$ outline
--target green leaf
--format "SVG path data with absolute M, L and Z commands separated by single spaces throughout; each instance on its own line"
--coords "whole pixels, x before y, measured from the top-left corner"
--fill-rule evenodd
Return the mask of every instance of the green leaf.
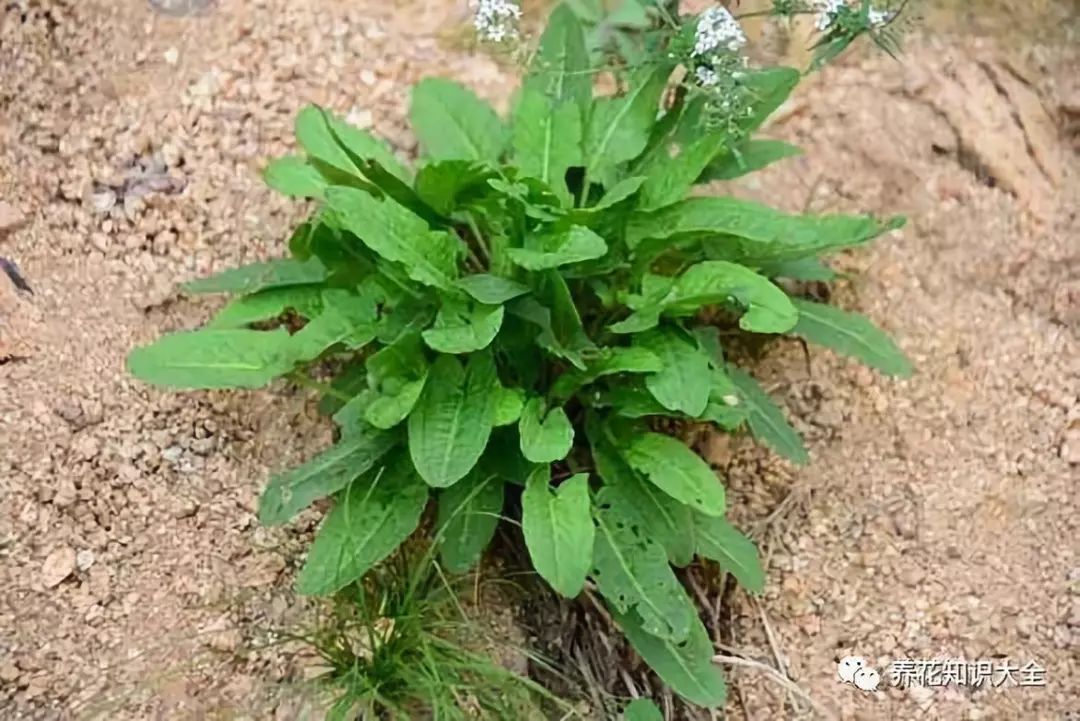
M 583 386 L 591 383 L 601 377 L 621 373 L 653 373 L 663 370 L 662 361 L 657 355 L 642 347 L 612 347 L 600 349 L 598 357 L 589 360 L 587 371 L 573 370 L 563 372 L 552 386 L 551 396 L 561 398 L 568 398 Z
M 586 128 L 584 143 L 587 172 L 592 177 L 607 185 L 609 176 L 617 165 L 635 158 L 645 149 L 658 112 L 660 99 L 671 71 L 670 66 L 665 66 L 639 71 L 631 81 L 630 90 L 623 96 L 603 98 L 596 101 Z
M 702 416 L 708 402 L 711 382 L 710 359 L 698 349 L 697 345 L 673 328 L 664 328 L 635 337 L 635 345 L 645 349 L 660 359 L 660 370 L 647 376 L 645 380 L 646 386 L 659 403 L 669 410 L 683 413 L 692 417 Z
M 647 173 L 647 179 L 642 188 L 641 210 L 648 211 L 660 209 L 682 200 L 713 159 L 723 152 L 731 141 L 729 133 L 713 131 L 702 134 L 693 141 L 681 147 L 679 153 L 673 157 L 668 154 L 660 155 L 656 166 L 642 169 Z
M 738 388 L 743 401 L 749 412 L 748 422 L 752 434 L 757 441 L 771 448 L 781 455 L 797 464 L 802 465 L 809 461 L 809 455 L 799 435 L 786 420 L 782 411 L 754 379 L 739 369 L 731 368 L 728 373 Z
M 799 321 L 791 333 L 808 341 L 828 347 L 841 354 L 856 358 L 887 375 L 905 378 L 912 376 L 913 370 L 910 362 L 888 336 L 863 315 L 843 311 L 828 305 L 800 299 L 792 299 L 799 313 Z
M 465 204 L 485 194 L 488 190 L 487 181 L 498 176 L 495 172 L 484 164 L 465 160 L 448 160 L 429 163 L 422 167 L 417 175 L 415 186 L 417 195 L 426 203 L 446 217 Z
M 747 88 L 751 98 L 751 110 L 747 117 L 739 122 L 740 129 L 749 134 L 761 127 L 770 115 L 784 104 L 803 76 L 797 69 L 787 67 L 777 66 L 747 71 L 741 78 L 742 85 Z
M 830 268 L 817 258 L 810 257 L 792 261 L 784 261 L 764 265 L 760 270 L 761 274 L 770 278 L 786 278 L 794 280 L 830 282 L 839 276 Z
M 163 336 L 151 345 L 134 349 L 127 358 L 127 366 L 130 373 L 141 380 L 151 384 L 184 389 L 258 388 L 291 371 L 294 362 L 287 330 L 261 331 L 241 329 L 212 329 L 176 333 Z
M 294 361 L 311 361 L 335 345 L 342 344 L 348 349 L 358 349 L 375 339 L 378 316 L 377 301 L 369 292 L 358 295 L 344 289 L 333 288 L 322 291 L 323 311 L 289 339 Z
M 491 305 L 499 305 L 530 292 L 528 287 L 512 280 L 489 274 L 476 274 L 460 278 L 455 284 L 480 303 Z
M 389 429 L 403 421 L 413 409 L 426 383 L 428 368 L 418 333 L 405 333 L 396 341 L 367 358 L 367 380 L 370 391 L 366 398 L 353 400 L 365 403 L 362 412 L 366 422 L 377 428 Z
M 678 566 L 686 566 L 692 561 L 695 550 L 693 516 L 692 509 L 662 492 L 631 469 L 610 444 L 590 431 L 590 441 L 597 472 L 605 484 L 604 501 L 617 507 L 620 513 L 635 519 L 645 531 L 645 535 L 663 546 L 670 562 Z
M 673 280 L 657 276 L 645 276 L 646 283 L 667 284 L 667 291 L 655 295 L 647 291 L 638 299 L 631 299 L 628 303 L 636 312 L 625 320 L 610 327 L 617 333 L 638 332 L 654 327 L 663 313 L 678 317 L 693 315 L 703 306 L 734 301 L 745 309 L 740 319 L 740 327 L 748 331 L 762 333 L 782 333 L 792 330 L 798 319 L 798 314 L 786 293 L 767 279 L 742 265 L 721 261 L 704 261 L 693 266 L 680 276 Z
M 266 525 L 279 525 L 285 523 L 313 502 L 337 492 L 361 475 L 372 469 L 380 459 L 396 445 L 399 439 L 397 434 L 369 429 L 365 432 L 342 439 L 339 443 L 300 466 L 285 473 L 272 477 L 260 500 L 259 521 Z
M 433 327 L 423 332 L 423 337 L 428 346 L 441 353 L 460 354 L 480 350 L 490 345 L 501 328 L 504 315 L 503 305 L 485 305 L 456 299 L 450 296 L 445 296 Z
M 308 154 L 312 158 L 349 175 L 366 177 L 363 171 L 349 156 L 349 152 L 366 160 L 373 160 L 401 179 L 407 181 L 411 175 L 385 144 L 370 134 L 348 124 L 316 105 L 307 105 L 297 115 L 295 127 L 297 139 Z
M 733 382 L 723 368 L 714 368 L 712 372 L 712 384 L 708 405 L 700 418 L 713 423 L 726 430 L 733 431 L 737 429 L 749 419 L 749 410 L 741 398 Z
M 623 721 L 664 721 L 664 718 L 660 710 L 653 701 L 646 699 L 637 699 L 629 704 L 624 710 L 623 715 Z
M 586 334 L 566 282 L 555 270 L 549 270 L 533 277 L 533 295 L 516 299 L 506 307 L 509 312 L 539 327 L 541 332 L 536 337 L 536 343 L 552 354 L 568 360 L 579 369 L 586 370 L 586 365 L 581 353 L 592 350 L 595 346 Z
M 516 264 L 528 270 L 544 270 L 603 257 L 608 249 L 604 239 L 584 226 L 571 226 L 568 230 L 554 234 L 535 236 L 528 239 L 529 247 L 523 248 L 511 248 L 507 250 L 508 257 Z
M 524 407 L 525 395 L 524 391 L 519 388 L 507 388 L 500 386 L 495 392 L 493 410 L 493 425 L 499 427 L 517 423 Z
M 662 248 L 687 240 L 703 240 L 712 258 L 732 261 L 752 266 L 787 260 L 795 260 L 861 244 L 883 233 L 903 226 L 903 219 L 895 218 L 882 224 L 870 216 L 828 215 L 824 216 L 790 215 L 759 204 L 730 197 L 696 197 L 652 213 L 638 215 L 631 219 L 627 229 L 627 243 L 639 255 L 638 246 L 647 240 L 652 241 L 646 247 L 651 250 L 658 246 Z
M 415 132 L 420 141 L 424 154 L 436 160 L 473 160 L 497 165 L 506 143 L 506 130 L 493 109 L 468 89 L 456 83 L 440 78 L 427 78 L 413 88 L 410 118 Z
M 358 236 L 368 248 L 387 260 L 403 264 L 410 278 L 426 285 L 449 291 L 458 272 L 457 265 L 463 246 L 447 233 L 431 231 L 424 220 L 392 200 L 379 200 L 362 190 L 344 187 L 330 187 L 326 194 L 327 203 L 338 215 L 345 228 Z
M 523 84 L 526 92 L 535 91 L 557 103 L 567 101 L 574 103 L 580 112 L 586 112 L 591 105 L 592 83 L 589 58 L 585 45 L 584 31 L 579 20 L 567 6 L 559 5 L 552 12 L 529 73 Z
M 440 554 L 444 567 L 452 573 L 463 573 L 469 570 L 480 558 L 492 539 L 499 521 L 504 501 L 504 482 L 494 475 L 473 471 L 462 481 L 441 492 L 438 499 L 437 538 L 440 545 Z
M 454 356 L 441 354 L 431 368 L 426 386 L 415 408 L 407 420 L 410 455 L 419 474 L 429 485 L 442 488 L 451 486 L 463 478 L 472 469 L 483 452 L 491 433 L 493 397 L 498 384 L 490 352 L 478 352 L 469 357 L 467 369 Z
M 525 458 L 534 463 L 551 463 L 562 460 L 567 456 L 573 443 L 574 431 L 564 410 L 560 406 L 545 413 L 545 403 L 543 398 L 535 397 L 527 401 L 521 413 L 519 428 L 521 451 Z
M 339 370 L 337 375 L 331 380 L 328 392 L 323 393 L 318 405 L 318 411 L 322 416 L 333 417 L 354 396 L 367 389 L 367 373 L 364 360 L 356 357 L 342 365 Z
M 402 422 L 409 414 L 415 406 L 424 388 L 427 377 L 402 383 L 395 393 L 388 393 L 372 398 L 364 412 L 364 419 L 376 428 L 389 429 Z
M 568 598 L 574 598 L 581 592 L 592 563 L 590 551 L 594 544 L 595 528 L 590 514 L 591 504 L 587 474 L 578 474 L 565 481 L 553 493 L 549 486 L 549 469 L 545 466 L 530 475 L 522 498 L 522 528 L 526 544 L 535 569 L 557 592 Z
M 663 407 L 643 385 L 629 384 L 620 384 L 602 393 L 596 404 L 599 407 L 612 407 L 618 416 L 626 418 L 638 418 L 650 416 L 670 416 L 670 411 Z
M 515 108 L 513 118 L 513 136 L 514 162 L 523 174 L 539 179 L 550 186 L 562 201 L 563 206 L 571 206 L 571 195 L 565 179 L 566 173 L 570 167 L 582 165 L 582 114 L 580 109 L 572 100 L 555 104 L 538 87 L 526 85 Z
M 268 165 L 263 174 L 264 180 L 268 186 L 287 196 L 293 197 L 316 198 L 322 198 L 328 184 L 323 175 L 303 158 L 292 156 L 275 159 Z
M 220 329 L 231 328 L 242 328 L 253 323 L 272 320 L 277 318 L 290 310 L 295 310 L 299 315 L 309 318 L 316 316 L 322 311 L 322 295 L 323 287 L 318 285 L 308 285 L 277 288 L 238 297 L 221 309 L 210 321 L 207 327 Z
M 755 544 L 737 530 L 724 518 L 706 516 L 702 514 L 694 514 L 693 524 L 698 555 L 719 563 L 724 570 L 731 573 L 748 591 L 758 594 L 764 591 L 765 576 Z
M 803 154 L 800 148 L 781 141 L 748 139 L 733 150 L 718 157 L 705 168 L 696 182 L 701 183 L 735 179 L 764 168 L 778 161 Z
M 189 282 L 182 286 L 185 292 L 192 294 L 227 293 L 251 293 L 276 287 L 322 283 L 327 277 L 326 269 L 318 259 L 314 258 L 303 262 L 290 259 L 281 259 L 258 263 L 224 271 L 213 276 Z
M 780 333 L 791 329 L 798 319 L 791 301 L 783 291 L 765 278 L 741 265 L 724 261 L 706 261 L 692 266 L 677 279 L 674 290 L 675 298 L 665 305 L 665 312 L 681 316 L 696 313 L 702 306 L 732 300 L 745 309 L 739 323 L 743 330 L 761 333 Z
M 706 630 L 698 618 L 693 619 L 686 639 L 678 643 L 658 637 L 650 632 L 638 614 L 620 612 L 618 608 L 610 607 L 613 617 L 635 650 L 668 686 L 685 699 L 699 706 L 710 708 L 722 707 L 726 699 L 726 685 L 721 671 L 712 661 L 715 652 Z
M 632 436 L 627 444 L 621 448 L 622 455 L 630 466 L 671 497 L 709 516 L 722 516 L 725 511 L 725 490 L 720 480 L 707 463 L 677 439 L 661 434 L 649 432 Z
M 620 181 L 610 188 L 596 205 L 589 208 L 581 209 L 577 212 L 597 212 L 609 209 L 629 198 L 639 191 L 647 179 L 642 176 L 631 176 Z
M 685 591 L 669 565 L 665 551 L 631 516 L 623 514 L 620 507 L 604 502 L 602 496 L 595 512 L 597 527 L 592 576 L 604 598 L 622 614 L 636 610 L 642 619 L 643 626 L 650 634 L 677 642 L 686 638 L 696 612 Z
M 369 472 L 351 483 L 321 526 L 298 578 L 298 592 L 307 595 L 329 595 L 360 579 L 366 572 L 388 556 L 416 529 L 428 499 L 428 490 L 403 457 L 374 472 Z

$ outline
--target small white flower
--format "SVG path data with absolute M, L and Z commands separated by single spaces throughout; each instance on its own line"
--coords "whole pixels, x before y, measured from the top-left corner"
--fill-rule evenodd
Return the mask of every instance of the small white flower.
M 521 8 L 508 0 L 479 0 L 475 4 L 476 10 L 474 18 L 474 26 L 478 34 L 482 39 L 496 43 L 500 43 L 508 39 L 514 39 L 518 37 L 517 23 L 521 17 Z
M 732 52 L 737 51 L 746 44 L 746 37 L 740 25 L 727 9 L 719 6 L 715 6 L 705 11 L 700 17 L 696 30 L 693 56 L 697 57 L 709 55 L 719 48 L 725 48 Z
M 813 4 L 818 13 L 816 20 L 816 28 L 820 31 L 824 31 L 828 29 L 841 9 L 847 6 L 846 0 L 813 0 Z
M 704 66 L 700 66 L 696 69 L 695 73 L 698 84 L 703 87 L 713 87 L 719 84 L 720 78 L 717 72 L 710 68 Z
M 880 9 L 871 9 L 868 14 L 868 19 L 872 27 L 881 27 L 890 22 L 893 18 L 893 13 L 889 11 Z

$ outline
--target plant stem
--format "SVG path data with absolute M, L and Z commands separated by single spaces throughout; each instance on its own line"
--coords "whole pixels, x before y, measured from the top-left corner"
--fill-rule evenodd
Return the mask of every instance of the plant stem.
M 483 254 L 484 258 L 488 261 L 489 265 L 493 262 L 491 251 L 483 237 L 471 212 L 466 217 L 468 226 L 476 242 Z
M 287 377 L 299 385 L 309 389 L 318 391 L 325 395 L 329 395 L 341 401 L 346 403 L 352 400 L 352 396 L 343 393 L 330 385 L 322 383 L 311 378 L 301 371 L 296 371 Z

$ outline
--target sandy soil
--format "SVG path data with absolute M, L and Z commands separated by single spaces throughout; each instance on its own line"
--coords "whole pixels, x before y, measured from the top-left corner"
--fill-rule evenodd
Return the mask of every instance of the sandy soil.
M 504 106 L 508 79 L 491 60 L 455 49 L 464 3 L 427 4 L 323 1 L 318 12 L 288 0 L 219 3 L 201 17 L 160 16 L 143 2 L 9 2 L 0 18 L 0 255 L 16 262 L 33 293 L 0 283 L 0 718 L 302 718 L 296 688 L 304 662 L 274 643 L 269 631 L 303 624 L 305 607 L 289 591 L 291 573 L 318 517 L 311 513 L 289 532 L 260 529 L 252 511 L 267 474 L 313 453 L 330 439 L 303 396 L 284 386 L 250 394 L 159 394 L 125 378 L 121 361 L 131 345 L 205 320 L 217 302 L 177 296 L 178 281 L 276 253 L 302 208 L 273 196 L 257 177 L 264 159 L 290 149 L 292 116 L 304 102 L 319 101 L 376 127 L 406 153 L 414 147 L 403 120 L 408 86 L 426 73 L 453 75 Z M 796 472 L 741 441 L 709 441 L 702 451 L 727 474 L 738 516 L 769 548 L 770 591 L 759 605 L 736 596 L 727 644 L 769 665 L 780 665 L 831 714 L 843 718 L 1056 719 L 1080 708 L 1080 580 L 1074 493 L 1080 460 L 1080 232 L 1075 131 L 1080 111 L 1077 46 L 1053 35 L 1010 54 L 1017 42 L 942 37 L 914 42 L 902 65 L 868 53 L 829 71 L 788 105 L 769 132 L 804 145 L 808 156 L 761 175 L 740 191 L 792 208 L 907 212 L 913 220 L 904 232 L 839 262 L 852 276 L 833 293 L 841 305 L 860 308 L 893 332 L 920 367 L 916 379 L 896 384 L 818 350 L 808 366 L 798 345 L 770 352 L 760 369 L 812 441 L 814 465 Z M 1046 666 L 1047 688 L 864 694 L 835 680 L 835 659 L 852 652 L 881 666 L 896 657 L 1005 657 Z M 729 713 L 750 719 L 796 718 L 808 713 L 756 671 L 737 671 Z

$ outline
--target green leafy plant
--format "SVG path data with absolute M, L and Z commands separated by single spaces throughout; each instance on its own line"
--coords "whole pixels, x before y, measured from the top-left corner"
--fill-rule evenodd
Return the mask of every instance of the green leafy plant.
M 273 478 L 261 499 L 261 522 L 281 525 L 318 499 L 334 498 L 298 579 L 300 592 L 328 595 L 353 586 L 415 532 L 429 503 L 436 504 L 435 537 L 445 569 L 460 573 L 475 565 L 493 536 L 508 494 L 520 497 L 522 532 L 536 570 L 557 592 L 573 598 L 591 581 L 633 647 L 677 693 L 696 705 L 718 706 L 726 693 L 707 632 L 673 569 L 701 558 L 717 562 L 751 592 L 761 592 L 765 576 L 754 545 L 726 520 L 723 480 L 681 440 L 660 431 L 673 421 L 709 425 L 727 433 L 744 430 L 796 464 L 808 460 L 803 442 L 765 391 L 724 354 L 724 340 L 738 333 L 797 336 L 862 360 L 889 375 L 907 375 L 911 367 L 894 345 L 864 317 L 792 296 L 773 280 L 830 278 L 821 256 L 868 242 L 904 221 L 840 215 L 791 215 L 742 199 L 691 194 L 697 184 L 737 177 L 798 152 L 785 144 L 752 136 L 801 79 L 794 68 L 746 68 L 730 13 L 672 22 L 645 60 L 616 66 L 617 93 L 594 97 L 594 61 L 579 16 L 563 5 L 555 9 L 507 120 L 463 86 L 441 79 L 424 80 L 413 90 L 411 119 L 422 149 L 418 169 L 405 164 L 378 139 L 311 105 L 297 116 L 296 134 L 305 154 L 274 161 L 265 172 L 268 184 L 287 195 L 316 200 L 316 209 L 288 240 L 291 257 L 232 270 L 185 286 L 189 292 L 237 294 L 205 329 L 173 334 L 130 354 L 129 369 L 147 382 L 178 388 L 256 388 L 282 376 L 317 388 L 340 430 L 336 445 L 297 468 Z

